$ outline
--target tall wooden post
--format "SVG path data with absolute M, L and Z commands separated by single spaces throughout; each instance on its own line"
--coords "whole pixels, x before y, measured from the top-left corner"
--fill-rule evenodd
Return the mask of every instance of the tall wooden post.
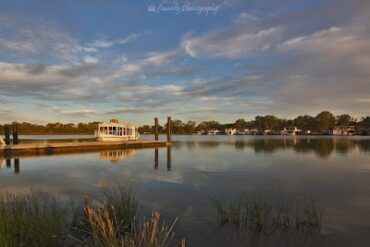
M 4 127 L 5 141 L 6 145 L 9 145 L 10 143 L 10 129 L 8 125 L 5 125 Z
M 154 118 L 154 131 L 155 139 L 157 142 L 158 138 L 158 133 L 159 135 L 158 130 L 158 118 L 156 118 L 158 117 Z
M 17 123 L 13 123 L 13 144 L 17 144 L 19 143 L 18 134 L 18 127 Z
M 172 135 L 171 130 L 172 129 L 171 122 L 171 117 L 168 117 L 167 120 L 167 142 L 170 143 L 171 141 L 171 133 Z

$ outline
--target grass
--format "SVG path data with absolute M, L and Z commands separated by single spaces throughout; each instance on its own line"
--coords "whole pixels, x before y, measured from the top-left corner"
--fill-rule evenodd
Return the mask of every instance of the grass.
M 33 193 L 4 193 L 0 194 L 0 246 L 56 246 L 60 246 L 63 241 L 67 231 L 66 224 L 67 210 L 59 207 L 58 203 L 53 198 L 41 193 L 31 192 Z
M 115 186 L 103 188 L 99 197 L 95 198 L 85 196 L 77 201 L 73 198 L 68 205 L 47 194 L 33 191 L 21 193 L 0 192 L 0 246 L 8 247 L 23 246 L 31 247 L 56 246 L 66 246 L 141 247 L 158 247 L 173 246 L 174 227 L 176 220 L 169 226 L 161 222 L 159 212 L 154 211 L 150 220 L 136 224 L 135 217 L 137 212 L 138 202 L 135 193 L 122 187 Z M 185 246 L 185 239 L 180 245 Z
M 227 200 L 223 199 L 218 199 L 213 201 L 219 220 L 220 226 L 230 225 L 242 230 L 244 230 L 252 233 L 261 234 L 261 233 L 270 234 L 277 231 L 287 231 L 312 232 L 320 232 L 321 228 L 321 220 L 322 216 L 321 211 L 317 205 L 311 200 L 306 197 L 283 197 L 269 198 L 250 193 L 251 194 L 234 199 Z

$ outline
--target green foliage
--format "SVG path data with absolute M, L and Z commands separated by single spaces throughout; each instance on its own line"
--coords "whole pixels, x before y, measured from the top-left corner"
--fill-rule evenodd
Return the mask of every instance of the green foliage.
M 334 128 L 336 120 L 333 114 L 327 111 L 323 111 L 316 116 L 316 129 L 321 132 L 324 132 Z
M 93 134 L 96 129 L 99 122 L 81 123 L 77 125 L 70 123 L 64 124 L 59 122 L 55 123 L 49 123 L 45 125 L 33 124 L 25 122 L 21 122 L 23 123 L 17 123 L 18 125 L 19 134 Z M 2 132 L 4 127 L 0 125 L 0 131 Z
M 316 121 L 314 117 L 306 115 L 302 116 L 299 116 L 293 120 L 293 125 L 305 131 L 308 130 L 314 131 L 316 127 Z
M 281 126 L 281 120 L 274 116 L 270 115 L 265 115 L 267 116 L 259 116 L 255 117 L 255 127 L 261 131 L 266 130 L 280 130 Z
M 369 116 L 362 118 L 362 119 L 356 126 L 356 130 L 357 128 L 358 133 L 370 135 L 370 116 Z
M 207 131 L 213 129 L 223 129 L 223 127 L 219 122 L 215 121 L 203 121 L 205 122 L 201 122 L 196 128 L 197 132 L 199 130 L 205 130 Z
M 239 119 L 235 121 L 234 128 L 236 128 L 238 130 L 243 130 L 247 128 L 247 124 L 245 120 L 243 119 Z
M 355 119 L 348 114 L 343 114 L 336 117 L 336 125 L 341 126 L 346 126 L 354 124 L 355 120 Z

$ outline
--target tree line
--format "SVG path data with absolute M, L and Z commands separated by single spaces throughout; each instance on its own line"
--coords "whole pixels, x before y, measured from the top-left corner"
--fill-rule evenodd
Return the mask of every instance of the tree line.
M 257 116 L 251 122 L 244 119 L 238 119 L 232 123 L 227 123 L 223 124 L 217 121 L 204 121 L 199 123 L 190 120 L 185 122 L 179 119 L 175 119 L 171 121 L 172 131 L 173 134 L 193 134 L 199 131 L 208 131 L 214 129 L 222 131 L 228 128 L 234 128 L 238 130 L 251 129 L 255 129 L 261 132 L 268 130 L 279 131 L 284 128 L 293 127 L 297 127 L 303 131 L 310 130 L 311 132 L 322 133 L 332 129 L 336 126 L 343 126 L 354 125 L 357 134 L 370 134 L 370 116 L 368 116 L 357 119 L 347 114 L 335 116 L 330 111 L 323 111 L 316 116 L 302 115 L 292 119 L 279 118 L 273 115 Z M 64 124 L 59 122 L 55 123 L 50 123 L 43 125 L 23 122 L 18 124 L 19 134 L 93 134 L 96 129 L 99 122 L 79 123 L 78 124 L 68 123 Z M 138 128 L 140 134 L 154 134 L 154 125 L 143 125 Z M 165 133 L 167 129 L 167 124 L 159 127 L 159 133 Z M 3 133 L 4 125 L 0 125 L 0 132 Z
M 21 134 L 93 134 L 97 127 L 99 122 L 80 123 L 76 124 L 72 123 L 68 123 L 64 124 L 59 122 L 53 123 L 49 123 L 45 125 L 35 124 L 25 122 L 17 123 L 18 127 L 18 133 Z M 0 133 L 3 133 L 4 128 L 5 124 L 0 125 Z M 10 129 L 12 129 L 12 124 L 7 124 L 10 125 Z
M 370 131 L 370 116 L 368 116 L 357 119 L 348 114 L 344 114 L 335 116 L 330 111 L 323 111 L 316 116 L 302 115 L 292 119 L 287 119 L 279 118 L 273 115 L 257 116 L 251 121 L 247 121 L 244 119 L 238 119 L 233 123 L 222 124 L 217 121 L 205 121 L 198 124 L 194 121 L 190 121 L 184 122 L 178 119 L 171 121 L 172 129 L 172 133 L 177 134 L 193 134 L 199 131 L 208 131 L 214 129 L 222 131 L 229 128 L 234 128 L 238 130 L 255 129 L 259 132 L 263 132 L 265 130 L 279 131 L 285 128 L 296 127 L 304 131 L 309 130 L 314 133 L 323 133 L 334 128 L 336 126 L 347 126 L 351 125 L 355 127 L 357 134 L 368 134 Z M 144 125 L 139 128 L 139 132 L 142 134 L 154 134 L 154 126 L 150 125 Z M 163 126 L 159 126 L 159 131 L 165 133 L 167 128 L 167 124 Z

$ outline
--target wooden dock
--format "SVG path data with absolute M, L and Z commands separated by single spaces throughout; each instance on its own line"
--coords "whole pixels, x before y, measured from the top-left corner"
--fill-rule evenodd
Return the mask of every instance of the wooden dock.
M 87 152 L 108 150 L 115 149 L 126 149 L 145 148 L 149 148 L 166 147 L 172 144 L 169 142 L 156 140 L 152 141 L 138 140 L 139 141 L 101 142 L 96 141 L 82 142 L 69 142 L 47 143 L 38 143 L 24 144 L 10 145 L 0 146 L 0 157 L 17 157 L 26 156 L 49 155 L 65 153 L 70 153 Z

